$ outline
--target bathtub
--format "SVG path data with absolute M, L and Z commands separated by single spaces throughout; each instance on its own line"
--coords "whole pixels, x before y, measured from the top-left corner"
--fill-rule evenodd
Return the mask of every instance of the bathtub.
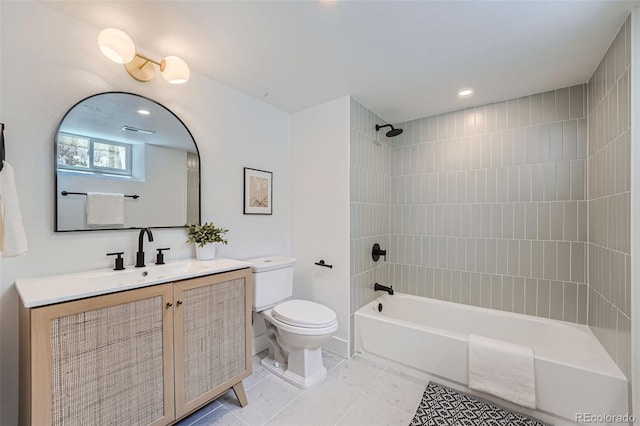
M 592 415 L 624 415 L 628 413 L 628 381 L 587 326 L 470 306 L 427 298 L 397 293 L 393 296 L 385 295 L 371 302 L 355 313 L 355 350 L 361 354 L 432 377 L 444 379 L 443 384 L 452 383 L 468 393 L 468 340 L 470 333 L 534 348 L 537 411 L 531 411 L 478 392 L 471 392 L 527 414 L 548 413 L 547 419 L 561 418 L 575 423 L 577 413 L 588 413 Z M 377 311 L 382 303 L 382 312 Z

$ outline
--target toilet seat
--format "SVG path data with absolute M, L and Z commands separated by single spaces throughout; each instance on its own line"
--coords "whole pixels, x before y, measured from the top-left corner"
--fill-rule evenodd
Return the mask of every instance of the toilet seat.
M 304 300 L 289 300 L 274 307 L 272 311 L 272 316 L 280 322 L 296 327 L 317 329 L 331 327 L 336 323 L 337 319 L 335 312 L 329 308 L 321 304 Z

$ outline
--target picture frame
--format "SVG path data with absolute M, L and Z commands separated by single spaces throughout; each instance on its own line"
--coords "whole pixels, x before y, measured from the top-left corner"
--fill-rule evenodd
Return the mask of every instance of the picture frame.
M 272 199 L 272 172 L 245 167 L 244 170 L 243 213 L 247 215 L 272 215 L 273 200 Z

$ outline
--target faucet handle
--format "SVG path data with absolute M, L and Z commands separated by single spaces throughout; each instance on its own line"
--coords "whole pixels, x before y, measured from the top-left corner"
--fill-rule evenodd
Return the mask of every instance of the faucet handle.
M 157 251 L 156 261 L 155 263 L 156 265 L 160 265 L 165 264 L 164 259 L 164 255 L 163 251 L 170 250 L 170 248 L 158 248 Z
M 379 260 L 380 256 L 384 256 L 384 260 L 386 261 L 386 250 L 381 249 L 379 244 L 376 242 L 373 246 L 372 251 L 372 259 L 377 262 Z
M 106 255 L 109 256 L 116 255 L 117 257 L 115 260 L 115 265 L 114 270 L 123 270 L 125 269 L 124 264 L 124 260 L 121 256 L 125 253 L 123 252 L 115 252 L 111 253 L 107 253 Z

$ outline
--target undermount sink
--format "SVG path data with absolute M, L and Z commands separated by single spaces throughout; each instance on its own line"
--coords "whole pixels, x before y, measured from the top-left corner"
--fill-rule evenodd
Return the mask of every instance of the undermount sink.
M 229 259 L 217 259 L 209 261 L 199 261 L 192 259 L 185 259 L 169 262 L 163 265 L 152 264 L 139 268 L 132 266 L 127 266 L 125 270 L 115 271 L 111 269 L 90 271 L 32 279 L 20 279 L 16 281 L 16 287 L 25 307 L 35 307 L 136 288 L 208 275 L 251 267 L 251 263 Z

